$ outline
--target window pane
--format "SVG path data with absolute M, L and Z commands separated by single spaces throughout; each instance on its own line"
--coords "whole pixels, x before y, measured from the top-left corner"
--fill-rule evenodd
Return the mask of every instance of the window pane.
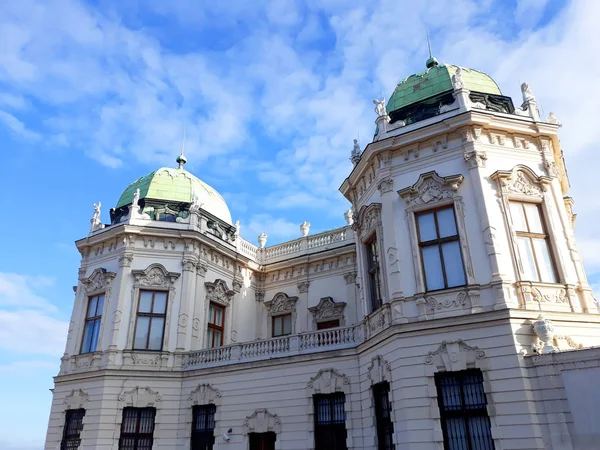
M 462 286 L 462 285 L 466 284 L 463 263 L 461 255 L 460 246 L 458 241 L 455 241 L 442 244 L 442 250 L 444 262 L 444 265 L 448 287 Z
M 437 245 L 422 248 L 423 265 L 425 270 L 427 289 L 428 290 L 444 289 L 444 284 L 439 248 Z
M 214 347 L 213 338 L 213 330 L 212 328 L 208 328 L 207 331 L 207 347 L 210 348 Z
M 222 338 L 222 332 L 218 330 L 214 330 L 213 332 L 214 334 L 214 347 L 216 347 L 221 346 Z
M 166 306 L 167 294 L 166 292 L 155 292 L 154 295 L 154 303 L 153 312 L 157 314 L 164 314 L 166 310 Z
M 96 351 L 98 341 L 99 337 L 100 325 L 100 320 L 93 320 L 95 321 L 91 322 L 92 326 L 92 337 L 91 339 L 89 351 L 91 352 Z
M 139 432 L 144 434 L 148 433 L 152 433 L 154 429 L 154 423 L 155 409 L 142 409 L 140 417 L 140 423 Z
M 524 232 L 528 231 L 522 204 L 517 202 L 511 202 L 509 203 L 511 215 L 513 227 L 514 227 L 515 231 L 524 231 Z
M 97 303 L 95 316 L 100 316 L 102 315 L 104 299 L 104 295 L 99 295 L 98 298 Z
M 430 240 L 437 239 L 437 234 L 435 226 L 434 215 L 433 211 L 432 213 L 420 214 L 417 216 L 419 229 L 419 238 L 420 242 L 425 242 Z
M 291 315 L 288 314 L 288 315 L 283 316 L 283 333 L 284 335 L 291 334 Z
M 157 350 L 161 350 L 162 346 L 163 336 L 164 322 L 164 318 L 159 318 L 155 317 L 151 319 L 150 338 L 148 346 L 148 349 Z
M 95 315 L 98 298 L 97 296 L 93 296 L 95 297 L 90 297 L 89 302 L 88 308 L 88 312 L 87 317 L 94 317 Z
M 139 311 L 142 312 L 147 312 L 147 313 L 151 312 L 152 302 L 152 297 L 153 293 L 149 291 L 141 291 L 140 294 Z
M 134 349 L 146 349 L 148 334 L 149 330 L 150 318 L 146 317 L 137 317 L 137 323 L 135 332 L 134 345 Z
M 215 325 L 220 326 L 220 327 L 223 326 L 223 309 L 219 307 L 215 307 Z
M 530 239 L 527 237 L 517 237 L 517 241 L 522 264 L 523 266 L 525 280 L 532 281 L 539 281 L 537 272 L 532 248 Z
M 86 323 L 85 327 L 81 353 L 86 353 L 91 351 L 92 342 L 94 325 L 94 321 L 91 321 Z
M 448 438 L 448 450 L 463 450 L 468 449 L 467 443 L 466 432 L 466 425 L 464 419 L 460 418 L 450 418 L 446 420 L 446 430 Z
M 527 217 L 527 221 L 529 226 L 529 231 L 533 233 L 537 233 L 544 234 L 544 232 L 540 217 L 540 210 L 538 205 L 529 203 L 525 203 L 524 205 Z
M 273 317 L 272 321 L 273 331 L 273 336 L 278 336 L 281 334 L 282 326 L 282 316 L 276 316 L 278 317 Z
M 554 269 L 549 251 L 547 239 L 532 239 L 535 250 L 535 254 L 538 262 L 540 274 L 541 281 L 553 283 L 557 282 Z
M 453 208 L 447 208 L 437 212 L 438 227 L 440 235 L 440 238 L 446 237 L 453 236 L 457 235 L 454 210 Z

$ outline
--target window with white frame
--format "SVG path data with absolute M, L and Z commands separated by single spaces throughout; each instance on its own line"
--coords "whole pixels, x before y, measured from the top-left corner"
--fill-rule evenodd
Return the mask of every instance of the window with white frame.
M 133 350 L 162 350 L 166 317 L 166 310 L 168 293 L 164 291 L 154 291 L 142 290 L 139 297 L 134 338 Z
M 446 206 L 439 208 L 416 213 L 417 231 L 421 262 L 425 279 L 426 291 L 432 291 L 466 285 L 466 280 L 459 235 L 456 222 L 454 206 Z
M 525 280 L 530 281 L 556 283 L 557 279 L 556 270 L 551 252 L 549 239 L 540 204 L 517 201 L 510 200 L 509 204 L 513 229 L 515 233 L 517 242 L 517 247 L 523 269 Z
M 292 313 L 287 313 L 279 315 L 275 316 L 272 316 L 272 337 L 277 337 L 292 334 Z
M 210 348 L 219 347 L 223 345 L 224 341 L 224 329 L 225 311 L 225 307 L 219 305 L 215 303 L 211 302 L 209 306 L 207 329 L 207 347 Z
M 83 338 L 82 340 L 81 353 L 88 353 L 96 351 L 99 335 L 102 315 L 102 311 L 104 303 L 105 294 L 100 294 L 98 295 L 90 296 L 88 300 L 88 305 L 86 315 Z

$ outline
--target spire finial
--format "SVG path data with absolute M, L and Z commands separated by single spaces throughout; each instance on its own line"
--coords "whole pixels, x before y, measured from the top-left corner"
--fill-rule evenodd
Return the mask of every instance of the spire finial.
M 177 157 L 176 161 L 179 165 L 179 169 L 183 169 L 184 164 L 187 162 L 187 158 L 184 155 L 185 142 L 186 134 L 186 128 L 184 124 L 183 140 L 182 143 L 181 154 Z
M 427 26 L 426 29 L 426 34 L 429 53 L 429 57 L 426 62 L 426 66 L 428 69 L 434 67 L 438 65 L 438 63 L 437 59 L 433 56 L 431 48 L 431 42 Z

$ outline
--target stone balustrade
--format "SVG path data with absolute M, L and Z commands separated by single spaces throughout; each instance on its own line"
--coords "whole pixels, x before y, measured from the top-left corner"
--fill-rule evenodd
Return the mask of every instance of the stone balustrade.
M 364 334 L 362 329 L 364 325 L 360 324 L 354 326 L 322 330 L 270 339 L 260 340 L 193 352 L 184 355 L 182 365 L 184 370 L 193 370 L 208 367 L 253 361 L 258 360 L 292 356 L 300 354 L 321 352 L 355 347 L 362 342 Z

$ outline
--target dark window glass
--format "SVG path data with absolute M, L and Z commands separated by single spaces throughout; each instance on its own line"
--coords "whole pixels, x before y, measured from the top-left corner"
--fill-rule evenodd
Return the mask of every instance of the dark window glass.
M 266 432 L 264 433 L 249 433 L 249 450 L 275 450 L 276 433 L 272 432 Z
M 214 439 L 215 417 L 216 407 L 215 405 L 209 404 L 210 405 L 193 406 L 193 417 L 191 437 L 191 450 L 209 450 L 213 449 Z
M 209 312 L 207 328 L 207 347 L 210 348 L 218 347 L 223 345 L 224 331 L 224 327 L 225 307 L 210 302 L 209 308 Z
M 394 450 L 393 435 L 394 430 L 391 415 L 391 407 L 389 399 L 389 383 L 383 382 L 374 385 L 372 389 L 373 393 L 375 410 L 376 426 L 377 430 L 378 450 Z
M 85 415 L 85 409 L 78 409 L 76 410 L 67 410 L 65 424 L 63 432 L 63 438 L 61 442 L 61 450 L 71 450 L 78 449 L 81 441 L 80 435 L 83 428 L 83 419 Z
M 487 412 L 487 405 L 485 393 L 483 387 L 483 378 L 480 370 L 467 370 L 459 372 L 442 372 L 435 375 L 442 428 L 444 437 L 444 446 L 446 450 L 494 450 L 490 422 Z
M 162 350 L 166 315 L 167 292 L 163 291 L 145 291 L 140 291 L 133 348 L 137 350 Z
M 437 290 L 465 285 L 466 281 L 454 211 L 454 207 L 447 207 L 440 209 L 416 214 L 418 236 L 421 258 L 427 291 Z
M 155 408 L 138 408 L 126 407 L 123 411 L 123 419 L 121 427 L 121 434 L 119 442 L 119 450 L 152 450 L 156 410 Z
M 336 328 L 340 326 L 339 319 L 334 319 L 336 320 L 332 320 L 320 322 L 317 323 L 317 329 L 320 330 L 325 329 Z
M 287 335 L 291 334 L 292 330 L 291 328 L 292 316 L 291 314 L 283 314 L 285 315 L 280 315 L 272 317 L 272 336 L 275 337 L 280 336 Z
M 379 253 L 376 234 L 374 235 L 370 241 L 366 244 L 367 256 L 367 266 L 369 278 L 369 290 L 371 311 L 374 311 L 382 305 L 380 278 Z
M 314 404 L 315 428 L 315 450 L 347 450 L 346 441 L 346 432 L 345 395 L 342 393 L 336 393 L 325 395 L 317 395 L 313 396 Z
M 83 339 L 81 349 L 81 353 L 87 353 L 96 351 L 99 335 L 104 299 L 104 294 L 89 297 L 84 329 Z
M 553 260 L 551 256 L 549 238 L 547 234 L 545 224 L 542 217 L 541 206 L 536 204 L 510 201 L 510 208 L 513 226 L 517 238 L 517 242 L 518 250 L 523 268 L 525 279 L 528 281 L 537 281 L 553 283 L 557 282 L 556 272 Z

